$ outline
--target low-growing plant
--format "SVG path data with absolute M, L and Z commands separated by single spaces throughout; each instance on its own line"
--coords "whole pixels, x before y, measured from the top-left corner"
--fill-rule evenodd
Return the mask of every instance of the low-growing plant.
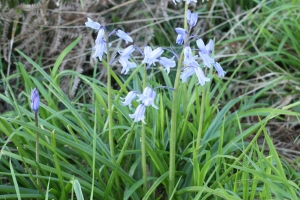
M 177 38 L 169 39 L 176 42 L 176 48 L 164 47 L 136 46 L 131 36 L 123 30 L 111 28 L 109 33 L 105 26 L 88 17 L 85 24 L 86 28 L 92 28 L 97 34 L 91 58 L 107 69 L 107 84 L 96 79 L 96 69 L 91 77 L 72 70 L 59 71 L 59 67 L 68 53 L 75 47 L 83 37 L 79 37 L 62 51 L 49 73 L 22 51 L 16 51 L 33 66 L 34 74 L 26 71 L 22 63 L 16 63 L 17 73 L 8 77 L 1 73 L 7 91 L 0 97 L 11 109 L 0 116 L 0 130 L 3 135 L 0 159 L 1 176 L 0 199 L 163 199 L 298 199 L 300 194 L 297 172 L 289 165 L 284 165 L 268 133 L 268 121 L 285 116 L 293 116 L 297 118 L 300 114 L 292 110 L 300 105 L 298 102 L 274 109 L 256 100 L 289 76 L 285 75 L 276 78 L 251 96 L 246 94 L 232 99 L 226 97 L 229 93 L 228 89 L 235 76 L 248 60 L 241 61 L 236 69 L 230 69 L 230 73 L 226 73 L 222 67 L 223 63 L 214 58 L 216 54 L 213 47 L 219 43 L 213 38 L 206 42 L 192 32 L 197 23 L 198 17 L 197 11 L 192 11 L 192 4 L 205 2 L 172 0 L 177 7 L 184 5 L 184 22 L 182 27 L 175 27 Z M 60 83 L 66 76 L 81 79 L 81 85 L 72 100 L 60 87 Z M 9 82 L 12 77 L 22 77 L 24 90 L 16 96 Z M 119 39 L 124 40 L 127 47 L 120 48 L 114 55 L 112 49 Z M 242 122 L 249 117 L 257 117 L 257 123 L 248 124 Z M 118 61 L 122 67 L 121 75 L 114 71 L 113 67 Z M 265 139 L 264 145 L 260 146 L 257 139 L 263 135 Z

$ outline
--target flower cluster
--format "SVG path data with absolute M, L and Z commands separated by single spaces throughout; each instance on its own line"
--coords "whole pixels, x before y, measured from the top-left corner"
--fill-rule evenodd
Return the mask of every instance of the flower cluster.
M 188 78 L 194 74 L 196 74 L 198 81 L 199 84 L 203 86 L 206 82 L 210 81 L 210 79 L 206 77 L 205 76 L 203 70 L 201 69 L 199 63 L 195 60 L 199 57 L 197 55 L 193 57 L 192 51 L 190 46 L 186 45 L 185 44 L 184 51 L 184 59 L 183 64 L 184 66 L 183 71 L 180 77 L 184 83 L 185 82 L 186 82 Z M 210 40 L 206 46 L 201 38 L 196 41 L 198 47 L 199 53 L 199 55 L 202 60 L 205 67 L 211 68 L 212 64 L 215 68 L 217 72 L 219 77 L 224 77 L 225 73 L 226 73 L 222 68 L 220 64 L 214 60 L 211 56 L 213 50 L 214 44 L 213 40 Z M 198 19 L 198 15 L 197 13 L 193 13 L 189 10 L 187 10 L 186 17 L 190 30 L 188 31 L 182 28 L 175 28 L 175 32 L 176 31 L 178 35 L 176 41 L 176 43 L 181 45 L 186 42 L 184 41 L 190 39 L 186 37 L 189 35 L 188 34 L 191 30 L 196 24 Z
M 175 42 L 180 45 L 184 44 L 183 51 L 183 67 L 181 71 L 180 79 L 184 82 L 186 82 L 188 78 L 195 74 L 196 74 L 199 84 L 203 86 L 210 81 L 210 78 L 206 77 L 197 60 L 201 59 L 204 67 L 211 68 L 212 64 L 220 77 L 224 77 L 225 73 L 220 64 L 213 59 L 212 54 L 214 46 L 214 42 L 211 38 L 206 46 L 202 39 L 195 36 L 189 36 L 192 28 L 196 26 L 198 19 L 198 13 L 193 13 L 188 9 L 185 16 L 189 27 L 186 29 L 179 27 L 175 28 L 175 30 L 178 35 Z M 117 60 L 122 66 L 121 74 L 127 74 L 131 68 L 136 68 L 137 66 L 136 62 L 131 62 L 133 53 L 137 50 L 143 55 L 142 64 L 145 64 L 147 70 L 153 65 L 154 67 L 158 62 L 166 71 L 168 75 L 170 73 L 170 69 L 176 66 L 174 59 L 175 55 L 178 59 L 178 56 L 173 52 L 174 56 L 171 58 L 164 57 L 162 56 L 166 48 L 159 47 L 153 50 L 150 46 L 146 46 L 142 52 L 136 45 L 129 45 L 128 47 L 118 50 L 118 56 L 109 62 L 110 64 Z M 130 91 L 125 98 L 122 98 L 122 106 L 128 106 L 132 110 L 132 101 L 138 98 L 136 102 L 140 102 L 134 113 L 129 115 L 136 122 L 141 121 L 145 124 L 145 113 L 147 105 L 158 109 L 154 102 L 156 92 L 148 86 L 144 90 L 142 94 L 138 91 Z M 100 25 L 98 22 L 94 22 L 89 18 L 85 25 L 99 32 L 95 41 L 95 45 L 93 48 L 95 52 L 92 57 L 98 57 L 101 61 L 104 53 L 107 54 L 107 49 L 111 45 L 107 43 L 108 37 L 115 33 L 120 38 L 126 42 L 126 44 L 134 42 L 128 34 L 121 30 L 115 30 L 106 36 L 105 31 L 105 27 Z M 192 49 L 189 45 L 190 41 L 188 40 L 196 38 L 196 40 L 198 55 L 193 55 Z M 192 2 L 197 3 L 197 0 L 185 0 L 188 5 Z M 181 1 L 179 0 L 173 0 L 174 3 Z
M 159 109 L 158 108 L 154 103 L 156 92 L 148 86 L 147 86 L 141 95 L 139 91 L 130 91 L 125 98 L 122 98 L 123 102 L 122 101 L 122 106 L 126 106 L 128 105 L 131 110 L 132 108 L 132 102 L 136 97 L 140 98 L 136 101 L 142 103 L 138 105 L 138 106 L 133 114 L 129 114 L 130 117 L 134 119 L 134 122 L 142 121 L 145 125 L 147 123 L 144 121 L 145 117 L 145 113 L 146 109 L 147 106 L 151 106 L 155 108 L 155 109 Z
M 92 57 L 94 58 L 98 57 L 101 62 L 104 53 L 107 54 L 107 42 L 105 36 L 105 27 L 100 25 L 100 23 L 96 22 L 95 22 L 89 18 L 87 18 L 89 22 L 85 22 L 86 27 L 88 27 L 98 31 L 97 37 L 95 41 L 95 45 L 92 49 L 96 51 L 95 52 Z M 133 42 L 132 38 L 126 33 L 124 31 L 120 30 L 115 31 L 115 29 L 110 35 L 114 34 L 115 32 L 117 36 L 122 39 L 128 44 L 128 42 Z

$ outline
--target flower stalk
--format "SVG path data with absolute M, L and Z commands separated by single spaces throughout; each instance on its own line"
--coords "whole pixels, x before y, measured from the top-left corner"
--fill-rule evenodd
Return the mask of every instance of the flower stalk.
M 40 100 L 38 90 L 35 88 L 34 88 L 31 93 L 31 108 L 34 112 L 35 116 L 35 124 L 37 128 L 38 126 L 38 112 L 40 104 Z M 36 159 L 37 165 L 36 174 L 38 177 L 39 173 L 39 169 L 38 165 L 39 161 L 39 135 L 37 131 L 36 134 Z M 39 180 L 37 177 L 37 184 L 39 187 Z

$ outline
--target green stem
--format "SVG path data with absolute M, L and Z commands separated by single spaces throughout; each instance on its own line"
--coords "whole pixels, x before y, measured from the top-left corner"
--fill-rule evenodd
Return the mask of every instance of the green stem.
M 36 159 L 37 165 L 36 174 L 38 177 L 39 173 L 39 165 L 38 167 L 39 160 L 39 135 L 37 131 L 36 134 Z M 39 113 L 35 112 L 35 124 L 37 128 L 38 126 L 38 114 Z M 39 179 L 37 176 L 37 184 L 39 187 Z
M 199 151 L 200 143 L 202 135 L 203 123 L 204 114 L 205 96 L 205 86 L 202 86 L 202 93 L 200 113 L 199 122 L 197 137 L 197 139 L 194 153 L 193 158 L 194 156 L 194 173 L 195 171 L 194 176 L 196 181 L 197 179 L 197 185 L 203 185 L 200 182 L 200 176 L 196 174 L 198 174 L 200 170 L 199 169 L 198 160 L 197 156 Z
M 112 102 L 112 97 L 111 90 L 112 92 L 111 81 L 111 73 L 110 69 L 107 69 L 107 84 L 108 102 L 108 112 L 109 130 L 109 143 L 110 151 L 113 163 L 116 163 L 114 156 L 115 156 L 114 145 L 114 140 L 112 128 L 113 128 L 113 122 L 112 113 L 113 109 Z M 118 195 L 121 199 L 121 194 L 119 177 L 116 174 L 116 183 Z M 107 60 L 109 64 L 110 59 L 109 48 L 107 43 L 106 47 L 107 53 Z M 106 37 L 106 41 L 108 41 L 107 35 Z
M 169 191 L 168 196 L 169 194 L 169 199 L 172 199 L 172 193 L 174 192 L 175 182 L 175 168 L 176 161 L 175 163 L 176 148 L 177 128 L 177 122 L 178 108 L 179 90 L 180 76 L 181 68 L 183 60 L 183 51 L 182 51 L 179 59 L 177 68 L 175 81 L 174 86 L 175 89 L 173 93 L 172 105 L 171 120 L 171 129 L 169 134 L 170 144 L 170 148 L 169 169 Z M 187 27 L 187 22 L 185 17 L 184 18 L 184 24 L 185 30 Z M 185 4 L 185 14 L 184 16 L 186 16 L 186 12 L 189 5 Z M 187 39 L 186 37 L 185 44 Z
M 142 162 L 142 170 L 143 184 L 143 188 L 144 192 L 147 192 L 147 172 L 146 155 L 146 136 L 145 125 L 146 124 L 142 123 L 142 127 L 141 144 Z M 145 89 L 146 85 L 147 74 L 146 71 L 146 64 L 144 68 L 143 83 L 143 89 Z

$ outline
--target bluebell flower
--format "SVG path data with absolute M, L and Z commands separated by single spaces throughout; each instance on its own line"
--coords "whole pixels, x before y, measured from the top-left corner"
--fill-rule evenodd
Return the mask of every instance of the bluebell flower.
M 100 29 L 101 25 L 97 22 L 95 22 L 89 18 L 87 18 L 88 20 L 88 22 L 85 22 L 85 25 L 90 28 L 94 29 L 98 31 Z
M 173 0 L 174 4 L 177 5 L 176 2 L 180 2 L 180 0 L 175 0 L 177 1 Z
M 181 78 L 183 83 L 187 81 L 187 79 L 195 73 L 196 73 L 197 78 L 198 80 L 198 84 L 202 85 L 202 86 L 206 83 L 204 82 L 209 82 L 210 80 L 209 78 L 205 77 L 205 76 L 201 68 L 200 67 L 196 67 L 192 66 L 190 67 L 188 67 L 181 73 L 180 78 Z
M 194 2 L 197 3 L 197 0 L 185 0 L 187 4 L 190 4 L 190 2 Z M 177 1 L 173 0 L 174 4 L 177 5 L 176 2 L 180 2 L 180 0 L 175 0 Z
M 159 109 L 158 108 L 154 103 L 155 98 L 156 94 L 157 93 L 153 90 L 148 86 L 144 89 L 143 94 L 139 95 L 139 99 L 136 101 L 142 101 L 142 104 L 146 105 L 144 106 L 148 106 L 150 105 L 154 107 L 155 109 Z
M 40 102 L 39 93 L 37 89 L 35 87 L 31 92 L 31 108 L 35 113 L 39 113 L 38 112 L 40 106 Z
M 101 62 L 102 58 L 102 57 L 104 53 L 107 53 L 106 47 L 107 43 L 106 45 L 106 41 L 107 40 L 103 39 L 98 41 L 96 39 L 96 44 L 93 48 L 94 51 L 95 49 L 95 52 L 92 57 L 94 58 L 97 57 L 100 59 Z
M 105 39 L 104 37 L 105 33 L 104 28 L 100 28 L 98 32 L 97 37 L 95 41 L 96 44 L 101 42 L 101 41 Z
M 201 68 L 199 67 L 195 67 L 197 68 L 194 68 L 196 75 L 198 79 L 198 83 L 203 86 L 204 86 L 205 82 L 209 82 L 210 80 L 209 78 L 205 77 L 205 76 Z
M 129 46 L 123 50 L 118 50 L 118 54 L 119 53 L 121 57 L 127 57 L 131 55 L 129 54 L 132 54 L 135 50 L 135 46 L 131 45 Z
M 164 51 L 161 47 L 159 47 L 156 49 L 152 51 L 152 48 L 150 46 L 146 46 L 144 49 L 144 58 L 142 62 L 142 63 L 146 63 L 147 64 L 147 68 L 151 66 L 152 64 L 156 65 L 154 63 L 158 61 L 157 58 L 161 56 Z
M 196 72 L 194 71 L 193 67 L 186 67 L 182 73 L 181 72 L 180 78 L 181 78 L 183 83 L 186 82 L 188 81 L 186 80 Z
M 191 13 L 191 11 L 189 10 L 187 10 L 186 17 L 188 23 L 190 27 L 191 28 L 195 26 L 198 20 L 198 13 Z
M 147 123 L 144 121 L 145 117 L 145 112 L 146 108 L 144 104 L 140 104 L 136 109 L 134 113 L 135 114 L 129 114 L 130 118 L 133 118 L 134 120 L 134 122 L 138 122 L 141 121 L 145 124 Z
M 224 77 L 224 76 L 226 73 L 218 62 L 214 62 L 214 66 L 217 72 L 219 77 Z
M 168 75 L 170 71 L 170 68 L 174 68 L 176 66 L 176 62 L 172 59 L 174 59 L 174 57 L 170 59 L 165 57 L 160 57 L 159 59 L 158 57 L 158 62 L 164 67 Z
M 122 57 L 118 57 L 120 58 L 118 59 L 123 68 L 122 67 L 121 74 L 127 74 L 130 69 L 133 68 L 137 67 L 137 64 L 133 62 L 130 62 L 129 59 L 130 57 L 129 56 L 125 57 L 126 56 L 120 56 Z
M 137 92 L 135 91 L 130 91 L 125 98 L 121 98 L 123 97 L 120 98 L 125 101 L 121 102 L 122 104 L 122 106 L 126 106 L 128 105 L 131 111 L 132 107 L 132 102 L 137 96 Z
M 178 35 L 176 39 L 176 43 L 180 45 L 182 45 L 185 39 L 187 34 L 188 34 L 186 30 L 182 28 L 175 28 L 175 32 L 176 31 Z
M 190 4 L 192 2 L 197 3 L 197 0 L 185 0 L 187 4 Z
M 214 46 L 214 44 L 213 40 L 210 40 L 208 44 L 207 43 L 206 47 L 202 39 L 198 39 L 196 42 L 199 49 L 199 54 L 202 60 L 203 60 L 204 66 L 206 66 L 210 68 L 213 63 L 215 62 L 213 58 L 210 57 L 211 54 Z
M 120 30 L 118 30 L 117 32 L 116 30 L 116 35 L 120 38 L 124 40 L 125 40 L 126 44 L 128 44 L 128 42 L 133 42 L 132 38 L 126 33 L 124 31 Z
M 197 63 L 195 59 L 198 57 L 197 55 L 193 56 L 191 48 L 188 46 L 187 45 L 184 49 L 184 60 L 183 62 L 184 66 L 188 67 L 189 66 L 199 67 L 198 61 Z

